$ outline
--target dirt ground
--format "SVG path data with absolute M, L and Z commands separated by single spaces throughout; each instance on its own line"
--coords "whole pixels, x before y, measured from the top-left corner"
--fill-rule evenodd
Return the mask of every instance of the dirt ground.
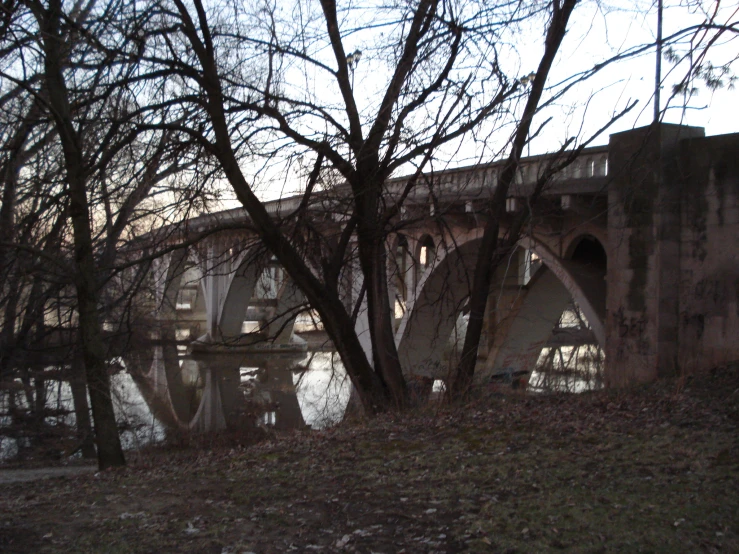
M 0 552 L 210 552 L 217 553 L 348 552 L 375 553 L 532 552 L 739 552 L 739 372 L 725 369 L 687 381 L 670 381 L 632 391 L 542 396 L 493 396 L 480 400 L 463 412 L 438 407 L 417 413 L 382 417 L 325 431 L 278 435 L 249 448 L 157 449 L 131 457 L 128 469 L 0 484 Z

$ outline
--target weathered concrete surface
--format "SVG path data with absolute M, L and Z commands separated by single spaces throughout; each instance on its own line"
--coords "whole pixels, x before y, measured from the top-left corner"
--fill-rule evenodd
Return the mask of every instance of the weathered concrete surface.
M 679 170 L 683 176 L 680 244 L 681 244 L 679 293 L 678 358 L 681 370 L 688 373 L 722 365 L 739 359 L 739 133 L 695 140 L 682 144 Z
M 488 378 L 492 375 L 503 373 L 514 374 L 520 371 L 531 371 L 535 366 L 542 349 L 547 342 L 571 298 L 571 294 L 555 273 L 543 267 L 532 280 L 524 294 L 520 295 L 521 302 L 511 310 L 511 319 L 503 344 L 495 351 L 490 353 L 486 370 L 481 377 Z
M 606 382 L 609 386 L 620 386 L 708 368 L 739 358 L 737 303 L 739 284 L 739 261 L 738 254 L 739 220 L 737 204 L 739 135 L 703 138 L 703 129 L 661 124 L 610 136 L 609 165 L 612 169 L 609 187 Z
M 399 357 L 403 366 L 410 374 L 423 377 L 442 378 L 447 377 L 448 369 L 442 365 L 442 357 L 450 336 L 467 297 L 477 253 L 477 241 L 471 240 L 444 256 L 439 255 L 439 260 L 419 284 L 415 297 L 409 307 L 407 316 L 401 323 L 396 336 Z

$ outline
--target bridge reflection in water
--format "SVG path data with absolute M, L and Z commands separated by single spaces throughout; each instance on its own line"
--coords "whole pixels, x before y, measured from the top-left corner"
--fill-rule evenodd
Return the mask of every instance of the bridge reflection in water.
M 145 355 L 130 355 L 125 358 L 126 365 L 155 417 L 169 429 L 184 432 L 208 433 L 216 431 L 248 429 L 260 424 L 280 429 L 321 428 L 341 421 L 349 400 L 351 385 L 336 354 L 331 352 L 303 352 L 262 354 L 228 353 L 187 354 L 167 345 L 156 345 Z
M 166 428 L 183 432 L 207 433 L 217 431 L 247 429 L 259 424 L 281 430 L 310 428 L 319 429 L 336 424 L 343 418 L 351 395 L 351 384 L 336 353 L 322 351 L 292 354 L 207 354 L 179 356 L 179 371 L 167 374 L 161 358 L 155 360 L 150 374 L 144 375 L 129 366 L 129 370 L 152 413 Z M 573 344 L 569 342 L 561 345 L 552 344 L 543 350 L 536 368 L 522 388 L 532 392 L 578 392 L 602 388 L 603 355 L 601 349 L 591 343 Z M 435 380 L 434 391 L 441 392 L 445 387 L 442 380 Z

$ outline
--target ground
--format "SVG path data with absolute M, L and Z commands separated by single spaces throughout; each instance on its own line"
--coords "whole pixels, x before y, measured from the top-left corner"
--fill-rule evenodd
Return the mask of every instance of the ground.
M 330 431 L 277 435 L 249 448 L 157 449 L 131 457 L 128 469 L 0 484 L 0 552 L 211 552 L 215 553 L 352 552 L 370 553 L 535 552 L 558 550 L 576 552 L 739 552 L 739 371 L 724 369 L 689 380 L 666 381 L 636 390 L 568 395 L 526 396 L 494 395 L 478 400 L 462 412 L 440 406 L 420 412 L 343 425 Z

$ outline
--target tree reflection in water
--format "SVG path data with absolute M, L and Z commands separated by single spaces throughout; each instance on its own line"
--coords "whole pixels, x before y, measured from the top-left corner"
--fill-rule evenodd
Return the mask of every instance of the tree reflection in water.
M 252 354 L 239 353 L 181 354 L 176 361 L 163 356 L 153 355 L 152 369 L 145 374 L 140 372 L 137 381 L 152 411 L 166 426 L 182 431 L 209 432 L 227 429 L 244 429 L 254 425 L 265 425 L 280 429 L 321 428 L 336 423 L 342 419 L 350 395 L 351 385 L 336 354 L 332 352 Z

